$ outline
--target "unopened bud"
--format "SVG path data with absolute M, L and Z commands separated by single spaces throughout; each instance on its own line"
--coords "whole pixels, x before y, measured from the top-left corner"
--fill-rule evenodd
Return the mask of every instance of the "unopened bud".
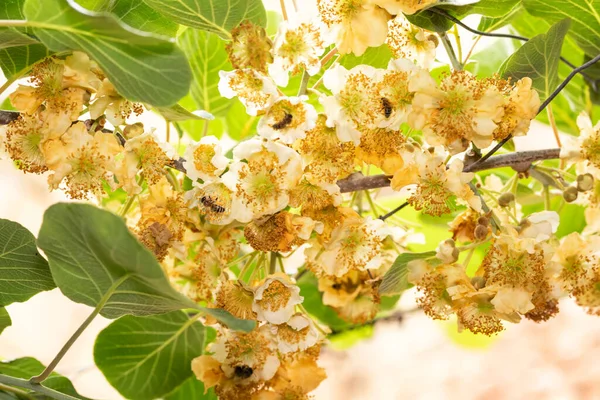
M 130 139 L 139 136 L 144 133 L 144 127 L 142 123 L 138 122 L 131 125 L 127 125 L 123 130 L 123 134 L 125 138 Z
M 471 283 L 474 287 L 474 288 L 478 290 L 484 288 L 486 283 L 486 279 L 484 277 L 480 276 L 476 276 L 471 279 Z
M 594 184 L 594 179 L 592 175 L 588 173 L 585 174 L 577 176 L 577 190 L 581 192 L 585 192 L 590 190 L 593 188 Z
M 563 193 L 563 197 L 567 203 L 570 203 L 576 200 L 578 196 L 578 191 L 576 187 L 571 186 L 571 187 L 566 188 Z
M 515 197 L 512 193 L 508 192 L 503 194 L 498 198 L 498 202 L 501 207 L 506 207 L 510 205 L 515 199 Z
M 439 40 L 436 35 L 429 35 L 428 37 L 427 35 L 427 40 L 428 40 L 434 43 L 436 47 L 439 45 Z
M 481 217 L 480 216 L 477 222 L 480 225 L 486 226 L 489 225 L 489 219 L 484 216 Z
M 487 226 L 481 225 L 477 225 L 477 226 L 474 231 L 474 235 L 475 239 L 479 241 L 483 240 L 487 238 L 489 232 L 489 228 Z

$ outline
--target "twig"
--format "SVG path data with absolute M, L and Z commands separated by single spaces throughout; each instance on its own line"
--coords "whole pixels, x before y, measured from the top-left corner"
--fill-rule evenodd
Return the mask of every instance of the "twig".
M 446 33 L 444 32 L 438 33 L 450 60 L 455 71 L 460 71 L 463 69 L 463 65 L 461 63 L 458 59 L 455 53 L 451 43 Z
M 379 217 L 379 219 L 383 220 L 384 221 L 392 216 L 396 213 L 400 211 L 404 208 L 410 204 L 407 202 L 405 202 L 391 211 L 386 214 Z
M 33 383 L 27 380 L 4 375 L 0 375 L 0 383 L 5 384 L 10 386 L 14 386 L 30 390 L 57 400 L 80 400 L 75 397 L 56 391 L 39 384 Z

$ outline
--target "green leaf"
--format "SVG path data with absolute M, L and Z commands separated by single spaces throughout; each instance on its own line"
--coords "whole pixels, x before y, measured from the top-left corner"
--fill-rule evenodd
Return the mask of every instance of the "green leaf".
M 265 10 L 261 0 L 143 0 L 146 4 L 180 24 L 215 33 L 226 40 L 231 37 L 230 31 L 243 21 L 247 20 L 261 26 L 265 27 L 267 19 Z
M 594 57 L 600 54 L 600 0 L 523 0 L 523 5 L 530 14 L 537 16 L 552 23 L 568 18 L 572 19 L 572 26 L 568 36 L 572 36 L 587 55 Z
M 0 49 L 12 47 L 21 46 L 38 43 L 37 41 L 26 35 L 16 30 L 10 29 L 0 29 Z
M 192 378 L 187 379 L 184 383 L 171 393 L 164 397 L 167 400 L 218 400 L 217 396 L 212 388 L 208 390 L 206 394 L 203 392 L 205 391 L 204 384 L 194 376 L 190 377 Z
M 353 325 L 349 323 L 338 316 L 337 312 L 331 307 L 323 304 L 322 299 L 322 295 L 318 289 L 318 281 L 314 274 L 310 272 L 306 272 L 297 283 L 300 289 L 300 295 L 304 297 L 303 306 L 309 313 L 323 323 L 327 325 L 335 331 L 341 331 L 347 329 Z
M 159 13 L 140 0 L 74 0 L 80 5 L 88 10 L 98 12 L 107 12 L 111 13 L 124 23 L 136 29 L 143 31 L 171 37 L 175 37 L 178 29 L 178 24 L 172 21 Z
M 156 106 L 169 106 L 175 103 L 188 92 L 191 79 L 191 73 L 185 56 L 174 44 L 166 40 L 146 34 L 142 36 L 128 29 L 110 14 L 88 12 L 78 6 L 78 10 L 70 6 L 68 0 L 27 0 L 24 7 L 25 16 L 34 27 L 34 33 L 51 51 L 81 50 L 93 58 L 122 95 L 130 100 L 143 102 Z
M 477 3 L 469 7 L 468 8 L 468 12 L 462 15 L 473 14 L 477 14 L 482 15 L 488 17 L 496 17 L 494 18 L 502 17 L 506 15 L 512 11 L 522 0 L 482 0 Z
M 190 120 L 213 120 L 214 116 L 208 112 L 200 110 L 193 113 L 189 111 L 182 106 L 178 104 L 170 107 L 157 107 L 153 109 L 167 120 L 173 122 L 178 122 Z
M 0 362 L 0 374 L 11 376 L 16 378 L 27 379 L 40 374 L 46 367 L 41 362 L 34 358 L 30 357 L 25 357 L 6 362 Z M 86 398 L 79 395 L 69 379 L 53 371 L 48 378 L 43 382 L 43 386 L 74 397 L 84 399 Z
M 7 310 L 3 307 L 0 307 L 0 333 L 2 333 L 4 329 L 12 325 L 12 322 Z
M 47 262 L 38 252 L 33 234 L 16 222 L 0 219 L 0 306 L 8 305 L 14 302 L 24 302 L 39 292 L 54 289 L 55 285 Z
M 407 279 L 408 272 L 407 265 L 410 261 L 427 258 L 435 257 L 436 253 L 434 250 L 429 252 L 419 253 L 406 253 L 399 255 L 388 272 L 384 276 L 381 284 L 379 288 L 379 293 L 386 296 L 399 294 L 412 286 Z
M 378 47 L 369 47 L 364 54 L 358 57 L 353 54 L 348 54 L 341 58 L 340 64 L 346 68 L 349 69 L 361 64 L 367 64 L 376 68 L 387 68 L 389 62 L 393 57 L 388 45 L 383 45 Z
M 517 3 L 509 12 L 502 16 L 498 17 L 488 17 L 484 16 L 481 20 L 477 29 L 484 32 L 491 32 L 499 29 L 511 23 L 511 21 L 524 11 L 521 4 Z
M 43 44 L 33 44 L 29 45 L 0 49 L 0 66 L 6 78 L 9 79 L 23 71 L 29 68 L 34 64 L 50 55 L 51 53 Z
M 176 291 L 169 283 L 162 269 L 150 251 L 145 248 L 130 232 L 122 219 L 112 213 L 87 204 L 67 203 L 58 203 L 46 210 L 38 240 L 39 247 L 46 253 L 55 282 L 65 296 L 74 301 L 94 307 L 103 302 L 101 314 L 109 319 L 128 314 L 139 315 L 147 315 L 163 313 L 197 305 Z
M 239 142 L 254 135 L 260 118 L 255 116 L 251 116 L 247 114 L 244 106 L 238 99 L 234 99 L 233 103 L 226 117 L 227 129 L 228 136 Z
M 542 99 L 547 98 L 551 92 L 555 89 L 558 76 L 558 68 L 559 60 L 564 39 L 570 25 L 570 20 L 566 19 L 552 26 L 547 33 L 536 36 L 527 42 L 505 61 L 501 67 L 499 72 L 505 78 L 511 78 L 517 80 L 525 77 L 529 77 L 533 80 L 533 85 L 538 91 Z
M 111 385 L 125 397 L 131 399 L 153 399 L 164 395 L 172 391 L 192 376 L 191 363 L 192 359 L 202 354 L 205 341 L 205 327 L 194 318 L 190 318 L 184 312 L 178 311 L 157 316 L 143 317 L 125 316 L 112 323 L 98 335 L 94 348 L 94 358 L 97 365 Z
M 232 70 L 233 68 L 229 62 L 227 53 L 225 49 L 225 43 L 217 36 L 208 32 L 192 29 L 186 29 L 178 38 L 178 43 L 188 58 L 193 74 L 193 80 L 190 91 L 192 97 L 198 107 L 216 116 L 224 116 L 226 115 L 231 103 L 228 99 L 222 97 L 218 89 L 219 75 L 219 70 Z
M 87 204 L 69 203 L 58 203 L 46 210 L 38 240 L 38 244 L 48 257 L 51 270 L 56 283 L 66 297 L 73 301 L 94 307 L 101 306 L 100 314 L 108 318 L 115 318 L 128 314 L 141 316 L 164 313 L 185 308 L 195 308 L 213 316 L 233 329 L 248 331 L 254 329 L 255 321 L 239 320 L 223 310 L 200 307 L 172 287 L 155 257 L 131 233 L 122 219 L 116 215 Z

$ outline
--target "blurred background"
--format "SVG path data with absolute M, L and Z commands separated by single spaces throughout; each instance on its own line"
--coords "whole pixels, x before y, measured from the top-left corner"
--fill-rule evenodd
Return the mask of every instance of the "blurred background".
M 321 364 L 327 371 L 328 377 L 314 393 L 317 400 L 391 399 L 545 399 L 568 400 L 600 399 L 600 319 L 589 316 L 567 299 L 562 301 L 558 317 L 540 325 L 527 320 L 509 327 L 494 339 L 466 333 L 457 334 L 455 321 L 434 322 L 415 309 L 414 291 L 403 294 L 399 310 L 407 310 L 400 320 L 387 321 L 338 335 L 322 352 Z M 56 289 L 34 296 L 29 302 L 7 306 L 14 323 L 0 337 L 0 360 L 31 356 L 47 364 L 91 311 L 89 307 L 71 302 Z M 45 176 L 26 175 L 14 168 L 11 162 L 4 157 L 0 162 L 0 217 L 17 221 L 36 234 L 41 224 L 43 212 L 50 204 L 67 199 L 61 192 L 48 192 Z M 110 321 L 98 316 L 58 365 L 57 371 L 71 379 L 80 394 L 97 399 L 117 400 L 121 398 L 94 365 L 92 352 L 95 337 Z M 517 149 L 527 149 L 549 146 L 554 140 L 550 127 L 535 122 L 527 139 L 518 138 Z M 497 41 L 482 39 L 477 48 L 491 54 L 506 50 Z M 156 126 L 160 138 L 165 123 L 151 115 L 144 115 L 146 126 Z M 314 0 L 295 0 L 304 11 L 314 8 Z M 268 10 L 280 11 L 279 0 L 265 0 Z M 474 39 L 461 30 L 461 38 L 468 46 Z M 477 17 L 468 17 L 465 23 L 477 27 Z M 445 62 L 445 55 L 441 50 L 438 58 Z M 288 10 L 293 10 L 291 0 L 287 0 Z M 0 74 L 0 85 L 4 79 Z

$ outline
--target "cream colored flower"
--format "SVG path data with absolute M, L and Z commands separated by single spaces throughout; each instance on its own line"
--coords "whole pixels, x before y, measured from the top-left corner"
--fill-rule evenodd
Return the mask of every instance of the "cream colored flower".
M 95 62 L 91 61 L 88 55 L 82 52 L 74 52 L 63 61 L 64 68 L 63 75 L 63 87 L 80 87 L 90 92 L 94 92 L 98 90 L 102 83 L 94 71 L 98 68 Z
M 302 169 L 300 156 L 292 149 L 281 144 L 257 139 L 252 139 L 239 144 L 233 151 L 234 161 L 231 165 L 228 172 L 223 175 L 222 181 L 242 202 L 244 210 L 240 210 L 237 217 L 240 222 L 248 222 L 253 219 L 282 210 L 289 204 L 289 190 L 295 186 L 301 177 Z
M 205 393 L 211 388 L 222 382 L 225 378 L 224 372 L 221 368 L 221 363 L 213 357 L 208 355 L 203 355 L 193 359 L 192 362 L 191 367 L 197 379 L 203 382 L 205 389 Z
M 340 54 L 353 53 L 358 56 L 362 55 L 368 47 L 376 47 L 382 45 L 385 41 L 387 33 L 387 25 L 390 15 L 383 9 L 379 7 L 371 0 L 317 0 L 320 18 L 329 30 L 328 34 L 336 45 Z
M 395 18 L 389 22 L 389 30 L 386 42 L 396 59 L 407 59 L 424 68 L 429 68 L 435 59 L 437 40 L 434 35 L 412 24 L 401 14 L 397 14 Z
M 93 102 L 89 105 L 90 118 L 94 120 L 99 118 L 100 116 L 105 115 L 108 121 L 115 126 L 123 125 L 132 113 L 134 112 L 139 115 L 143 111 L 139 105 L 137 106 L 127 100 L 119 94 L 113 84 L 108 79 L 104 79 L 97 92 Z
M 503 314 L 511 314 L 515 312 L 521 314 L 525 314 L 535 308 L 534 304 L 531 302 L 532 294 L 521 288 L 502 287 L 498 290 L 491 302 L 494 306 L 496 311 Z
M 183 165 L 186 170 L 186 175 L 195 182 L 199 179 L 205 181 L 209 181 L 213 180 L 223 173 L 229 164 L 229 160 L 224 155 L 219 140 L 214 136 L 203 136 L 199 142 L 189 144 L 184 155 L 185 160 Z
M 17 89 L 9 95 L 10 102 L 15 109 L 28 115 L 32 115 L 39 107 L 45 100 L 45 98 L 41 96 L 36 88 L 31 86 L 19 85 Z
M 468 146 L 468 142 L 472 141 L 478 148 L 487 148 L 494 139 L 493 134 L 503 114 L 504 98 L 497 88 L 483 81 L 478 81 L 476 77 L 465 71 L 455 72 L 443 79 L 439 87 L 426 69 L 421 71 L 414 75 L 409 85 L 409 90 L 416 93 L 412 104 L 413 108 L 410 124 L 414 129 L 421 129 L 428 143 L 432 145 L 443 145 L 453 154 L 464 151 Z
M 279 86 L 287 87 L 289 80 L 289 73 L 294 74 L 299 73 L 302 68 L 311 76 L 316 75 L 321 69 L 321 63 L 320 58 L 325 48 L 320 27 L 316 22 L 298 20 L 292 21 L 284 21 L 280 23 L 278 32 L 274 40 L 274 45 L 273 50 L 274 58 L 273 63 L 268 66 L 269 74 Z
M 348 70 L 340 64 L 326 71 L 323 77 L 323 84 L 332 92 L 334 96 L 321 96 L 320 101 L 324 108 L 327 116 L 327 126 L 336 127 L 339 140 L 343 142 L 352 142 L 357 146 L 360 142 L 360 126 L 372 122 L 374 114 L 381 114 L 381 101 L 374 102 L 370 95 L 377 70 L 369 65 L 360 65 Z
M 290 320 L 295 311 L 295 306 L 302 303 L 303 297 L 299 295 L 300 289 L 288 276 L 282 273 L 276 273 L 268 277 L 254 289 L 254 300 L 252 308 L 257 315 L 258 320 L 268 322 L 275 325 L 282 324 Z
M 220 332 L 216 341 L 209 345 L 208 350 L 213 352 L 213 358 L 221 363 L 220 367 L 226 378 L 236 385 L 245 385 L 267 381 L 273 377 L 280 365 L 276 350 L 276 344 L 267 326 L 248 333 L 236 332 L 227 330 Z M 214 367 L 211 362 L 210 368 L 214 371 Z
M 311 319 L 301 314 L 296 314 L 294 315 L 285 323 L 272 327 L 272 331 L 278 342 L 278 348 L 280 352 L 285 354 L 299 351 L 303 351 L 315 345 L 319 341 L 320 337 L 319 333 Z
M 288 144 L 292 144 L 298 139 L 302 139 L 306 136 L 306 132 L 314 128 L 316 124 L 317 117 L 317 113 L 313 106 L 307 103 L 308 96 L 301 96 L 299 97 L 283 97 L 278 99 L 267 111 L 258 124 L 257 130 L 259 135 L 267 139 L 272 140 L 277 139 L 283 143 Z
M 386 237 L 392 234 L 392 230 L 381 220 L 363 219 L 357 216 L 344 219 L 342 223 L 332 231 L 330 240 L 322 245 L 316 238 L 310 241 L 311 247 L 306 249 L 307 259 L 324 274 L 340 277 L 352 270 L 358 270 L 362 271 L 379 268 L 383 260 L 383 256 L 381 252 L 382 242 Z
M 274 82 L 269 78 L 252 69 L 244 69 L 246 70 L 219 71 L 220 79 L 218 85 L 219 91 L 224 98 L 231 99 L 237 96 L 242 103 L 246 107 L 246 111 L 249 115 L 254 116 L 261 114 L 269 108 L 279 96 L 278 90 Z

